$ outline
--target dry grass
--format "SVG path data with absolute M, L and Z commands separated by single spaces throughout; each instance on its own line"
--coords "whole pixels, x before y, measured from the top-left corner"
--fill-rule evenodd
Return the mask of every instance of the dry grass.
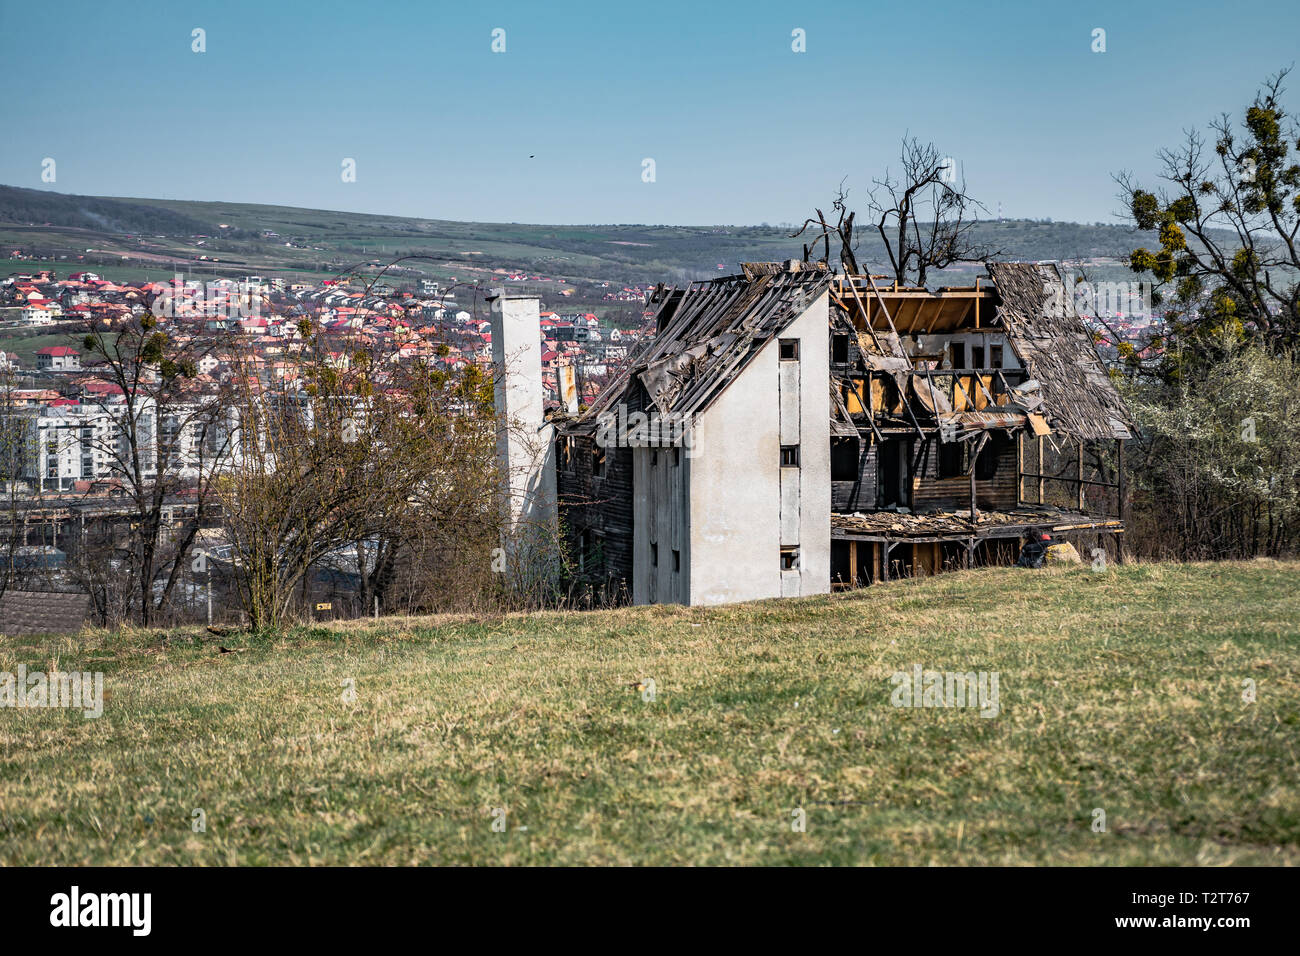
M 65 711 L 0 710 L 0 861 L 13 864 L 607 863 L 704 864 L 1085 864 L 1292 863 L 1300 861 L 1297 738 L 1300 704 L 1300 563 L 1133 565 L 1104 572 L 989 570 L 874 588 L 852 595 L 711 609 L 643 608 L 606 612 L 400 619 L 295 629 L 267 640 L 214 638 L 202 631 L 87 633 L 0 649 L 0 671 L 60 665 L 104 672 L 109 698 L 98 721 Z M 932 669 L 999 672 L 1001 714 L 986 720 L 971 710 L 893 708 L 889 676 L 918 663 Z M 658 685 L 653 703 L 627 685 L 648 676 Z M 492 830 L 491 808 L 507 810 L 505 833 Z M 1107 811 L 1107 832 L 1091 830 L 1094 807 Z M 807 832 L 791 830 L 793 808 L 806 811 Z M 206 833 L 190 829 L 195 807 L 206 811 Z M 1257 702 L 1242 701 L 1244 679 L 1257 681 Z M 356 702 L 342 699 L 346 679 L 355 680 Z

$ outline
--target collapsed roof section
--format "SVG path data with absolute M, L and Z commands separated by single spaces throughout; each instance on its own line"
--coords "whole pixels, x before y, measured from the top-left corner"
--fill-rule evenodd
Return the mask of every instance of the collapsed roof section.
M 1087 440 L 1131 438 L 1132 421 L 1094 347 L 1092 337 L 1073 307 L 1073 296 L 1054 265 L 1031 263 L 991 263 L 988 267 L 991 285 L 931 290 L 901 286 L 870 276 L 837 276 L 832 288 L 834 331 L 854 335 L 859 345 L 864 372 L 892 375 L 914 414 L 957 425 L 966 434 L 993 427 L 1008 428 L 1010 418 L 993 423 L 969 412 L 995 403 L 1008 412 L 1019 410 L 1019 425 L 1029 424 L 1037 435 L 1049 429 Z M 937 369 L 917 352 L 917 335 L 929 338 L 972 332 L 1002 332 L 1024 370 L 1014 384 L 998 370 L 999 399 L 977 394 L 986 390 L 982 379 L 965 374 L 960 405 L 938 393 L 940 379 L 949 392 L 961 393 L 962 385 L 953 386 L 955 373 Z
M 1130 438 L 1132 422 L 1054 265 L 1019 263 L 989 263 L 992 287 L 938 289 L 879 287 L 874 277 L 833 275 L 823 263 L 744 263 L 743 274 L 692 283 L 686 289 L 657 288 L 648 302 L 656 308 L 654 338 L 579 420 L 566 426 L 571 434 L 591 431 L 601 413 L 624 402 L 666 415 L 685 417 L 705 410 L 769 340 L 780 333 L 825 291 L 830 289 L 832 332 L 854 336 L 865 371 L 894 378 L 913 425 L 922 417 L 956 429 L 958 438 L 993 429 L 1031 428 L 1035 435 L 1055 430 L 1085 440 Z M 964 387 L 955 372 L 934 370 L 909 353 L 906 343 L 921 335 L 941 335 L 971 330 L 1002 331 L 1024 368 L 1017 383 L 1008 382 L 998 371 L 1000 398 L 990 395 L 984 381 L 966 372 Z M 855 435 L 857 426 L 832 380 L 832 432 L 838 435 Z M 952 395 L 946 397 L 936 383 L 942 380 Z
M 1027 263 L 991 263 L 987 266 L 999 298 L 998 318 L 1011 344 L 1032 378 L 1040 384 L 1043 411 L 1052 428 L 1085 440 L 1131 438 L 1132 419 L 1094 348 L 1092 338 L 1073 307 L 1074 291 L 1066 289 L 1056 265 Z

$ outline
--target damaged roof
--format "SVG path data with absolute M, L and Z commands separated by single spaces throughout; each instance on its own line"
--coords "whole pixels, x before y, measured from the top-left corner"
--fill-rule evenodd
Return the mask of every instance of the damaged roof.
M 705 410 L 773 337 L 778 335 L 837 280 L 842 293 L 829 317 L 836 331 L 856 334 L 869 369 L 892 372 L 906 392 L 904 377 L 916 375 L 896 331 L 857 330 L 843 313 L 844 295 L 852 296 L 856 308 L 866 311 L 862 293 L 819 263 L 744 263 L 744 274 L 696 282 L 684 289 L 658 288 L 653 296 L 655 336 L 579 420 L 565 426 L 571 434 L 589 432 L 604 411 L 630 399 L 643 388 L 650 404 L 661 414 L 685 417 Z M 1000 327 L 1032 380 L 1012 388 L 1015 408 L 994 408 L 980 416 L 959 415 L 948 407 L 925 408 L 941 419 L 957 419 L 962 432 L 1021 427 L 1036 420 L 1035 433 L 1044 433 L 1043 418 L 1052 429 L 1088 440 L 1131 438 L 1132 420 L 1073 305 L 1073 297 L 1053 264 L 991 263 L 987 266 L 996 291 L 998 308 L 991 327 Z M 833 431 L 847 435 L 855 428 L 847 411 L 833 406 Z M 919 397 L 935 389 L 915 388 L 911 392 Z M 915 297 L 925 290 L 905 290 Z
M 827 289 L 831 274 L 819 268 L 783 271 L 760 269 L 761 264 L 746 264 L 746 275 L 696 282 L 683 291 L 670 290 L 657 296 L 656 327 L 661 330 L 625 372 L 601 394 L 582 419 L 590 421 L 619 400 L 638 383 L 644 387 L 651 402 L 661 413 L 687 417 L 705 409 L 772 338 L 778 335 Z
M 1067 290 L 1055 265 L 1028 263 L 988 263 L 988 268 L 1000 300 L 998 317 L 1011 344 L 1030 375 L 1040 384 L 1044 415 L 1052 428 L 1085 439 L 1126 439 L 1131 437 L 1132 419 L 1100 359 L 1090 335 L 1073 306 L 1073 290 Z

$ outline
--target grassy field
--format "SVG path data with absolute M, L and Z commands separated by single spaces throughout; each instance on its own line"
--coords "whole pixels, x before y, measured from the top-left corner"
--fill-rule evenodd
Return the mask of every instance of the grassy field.
M 42 327 L 35 329 L 22 329 L 0 328 L 0 351 L 17 356 L 25 369 L 32 369 L 35 364 L 36 353 L 42 348 L 49 346 L 70 346 L 81 350 L 84 333 L 76 334 L 75 323 L 67 323 L 63 331 L 51 331 L 50 327 Z
M 1293 864 L 1300 861 L 1300 563 L 1257 562 L 1213 565 L 1131 565 L 1106 571 L 987 569 L 817 599 L 766 602 L 720 609 L 642 608 L 612 612 L 406 619 L 298 628 L 267 639 L 215 638 L 201 630 L 7 641 L 0 649 L 0 670 L 70 668 L 104 671 L 107 700 L 99 720 L 68 711 L 0 709 L 0 862 L 12 864 L 610 864 Z M 925 669 L 998 672 L 1000 712 L 891 707 L 891 673 Z M 653 700 L 630 685 L 646 677 L 655 681 Z M 493 807 L 506 810 L 504 833 L 493 830 Z M 193 832 L 192 812 L 202 808 L 207 831 Z M 1094 832 L 1095 809 L 1106 811 L 1106 832 Z M 1245 680 L 1255 681 L 1257 700 L 1242 700 Z M 795 809 L 805 813 L 806 832 L 794 831 Z

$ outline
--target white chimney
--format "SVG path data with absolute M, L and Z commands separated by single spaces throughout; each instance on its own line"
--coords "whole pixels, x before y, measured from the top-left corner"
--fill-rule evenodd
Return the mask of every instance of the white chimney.
M 516 545 L 524 541 L 539 545 L 553 540 L 558 521 L 553 427 L 545 422 L 541 359 L 540 305 L 537 297 L 500 294 L 490 297 L 494 392 L 498 424 L 497 450 L 507 499 L 508 541 Z

